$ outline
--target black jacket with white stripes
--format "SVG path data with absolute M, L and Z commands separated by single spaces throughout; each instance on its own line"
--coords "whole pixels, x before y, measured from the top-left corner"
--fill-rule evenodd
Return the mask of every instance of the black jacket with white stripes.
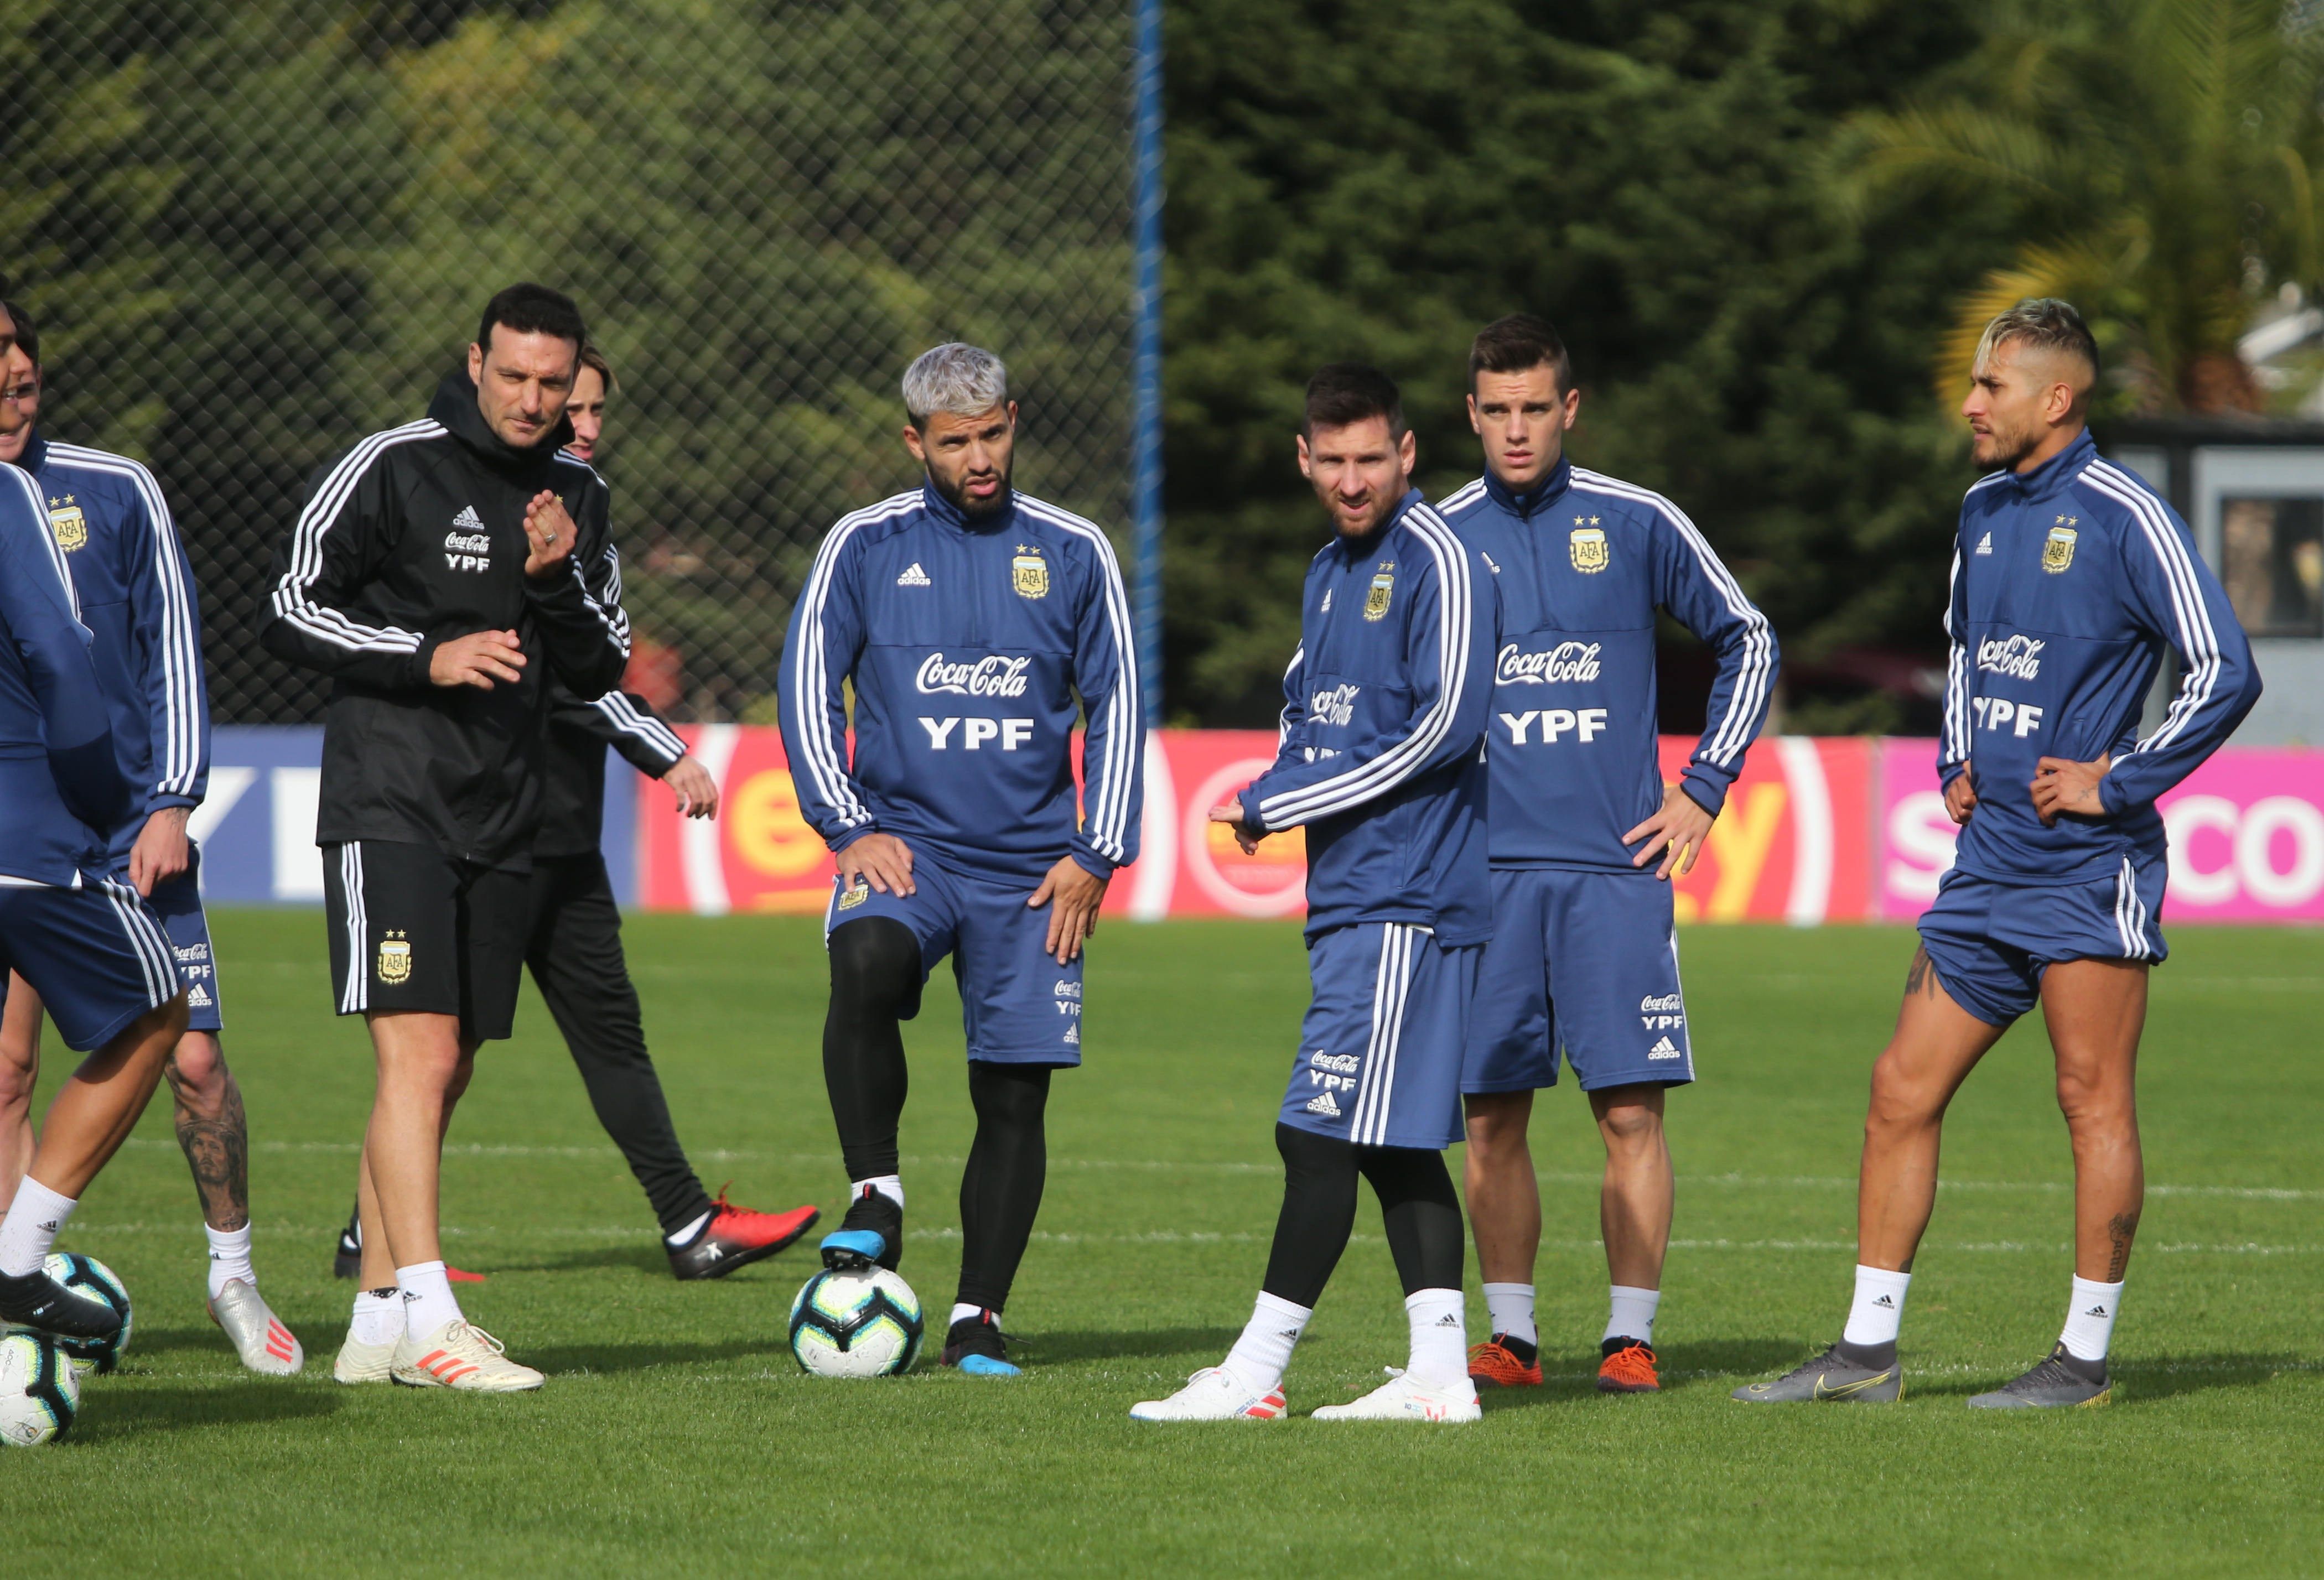
M 276 657 L 335 677 L 327 718 L 317 841 L 324 845 L 369 839 L 429 845 L 461 859 L 518 868 L 528 867 L 547 799 L 547 721 L 553 676 L 578 697 L 595 698 L 618 683 L 628 657 L 628 629 L 618 608 L 599 604 L 581 574 L 585 556 L 607 541 L 607 491 L 590 467 L 559 453 L 569 427 L 529 451 L 508 446 L 484 422 L 474 383 L 461 372 L 442 381 L 425 419 L 371 436 L 323 472 L 278 556 L 259 638 Z M 490 689 L 434 686 L 428 676 L 433 652 L 442 642 L 485 629 L 515 629 L 528 661 L 520 682 Z M 576 554 L 564 568 L 536 580 L 524 576 L 526 505 L 543 488 L 558 492 L 579 528 Z

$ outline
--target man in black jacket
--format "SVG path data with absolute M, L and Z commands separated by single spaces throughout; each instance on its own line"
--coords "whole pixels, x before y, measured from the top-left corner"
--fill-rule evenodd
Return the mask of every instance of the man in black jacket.
M 325 849 L 326 905 L 337 1010 L 367 1017 L 379 1077 L 359 1174 L 364 1288 L 334 1373 L 342 1382 L 384 1382 L 487 1392 L 538 1388 L 542 1374 L 507 1360 L 497 1340 L 467 1324 L 450 1290 L 438 1242 L 439 1140 L 483 1041 L 509 1036 L 524 951 L 532 850 L 543 810 L 546 728 L 552 675 L 579 698 L 596 698 L 619 682 L 628 654 L 626 622 L 590 594 L 574 554 L 576 537 L 604 540 L 606 492 L 588 466 L 559 455 L 586 326 L 571 299 L 539 285 L 519 284 L 487 303 L 466 369 L 441 382 L 425 419 L 371 436 L 323 473 L 279 556 L 260 639 L 278 657 L 334 676 L 327 718 L 317 842 Z

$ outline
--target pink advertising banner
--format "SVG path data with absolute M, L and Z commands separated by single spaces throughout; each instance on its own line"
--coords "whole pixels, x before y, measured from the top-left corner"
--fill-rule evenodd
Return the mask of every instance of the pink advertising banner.
M 2295 748 L 2224 748 L 2160 802 L 2170 840 L 2170 878 L 2163 916 L 2167 921 L 2324 921 L 2324 753 Z M 1902 921 L 1916 916 L 1934 896 L 1938 879 L 1952 863 L 1955 832 L 1935 784 L 1936 741 L 1890 738 L 1879 741 L 1879 799 L 1874 822 L 1876 914 Z

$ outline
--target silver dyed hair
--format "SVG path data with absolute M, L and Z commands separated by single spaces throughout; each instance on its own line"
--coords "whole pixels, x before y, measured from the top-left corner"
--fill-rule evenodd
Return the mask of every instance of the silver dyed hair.
M 1007 370 L 999 358 L 988 350 L 956 341 L 934 347 L 916 358 L 903 375 L 901 390 L 908 411 L 916 427 L 938 411 L 974 417 L 1009 400 Z
M 2087 363 L 2095 382 L 2100 367 L 2097 343 L 2080 314 L 2070 304 L 2060 299 L 2025 299 L 1996 317 L 1987 324 L 1978 345 L 1972 365 L 1981 369 L 2002 344 L 2012 342 L 2071 356 Z

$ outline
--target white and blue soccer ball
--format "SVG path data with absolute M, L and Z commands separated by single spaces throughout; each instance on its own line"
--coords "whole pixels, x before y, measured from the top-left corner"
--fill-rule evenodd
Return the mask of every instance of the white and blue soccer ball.
M 106 1303 L 121 1316 L 121 1326 L 115 1334 L 106 1338 L 55 1337 L 55 1342 L 70 1361 L 74 1371 L 80 1375 L 109 1373 L 115 1370 L 132 1334 L 132 1306 L 124 1284 L 109 1267 L 94 1258 L 79 1254 L 51 1253 L 45 1260 L 44 1271 L 50 1278 L 84 1296 Z
M 908 1371 L 919 1353 L 925 1331 L 922 1310 L 916 1294 L 895 1272 L 876 1266 L 867 1270 L 825 1270 L 808 1280 L 794 1300 L 788 1323 L 792 1353 L 804 1371 L 821 1377 L 865 1378 L 895 1374 Z
M 78 1375 L 55 1337 L 18 1327 L 0 1336 L 0 1442 L 14 1447 L 36 1447 L 66 1434 L 77 1418 L 80 1392 Z

